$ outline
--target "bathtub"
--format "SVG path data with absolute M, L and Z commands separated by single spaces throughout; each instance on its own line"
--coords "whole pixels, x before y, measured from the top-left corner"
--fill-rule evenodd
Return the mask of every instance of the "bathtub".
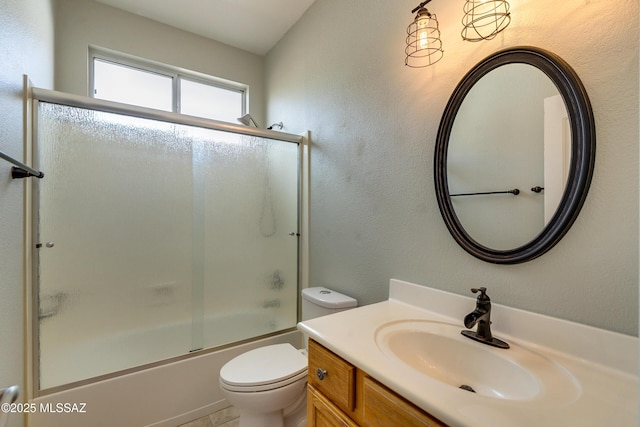
M 218 386 L 220 368 L 232 358 L 250 349 L 266 345 L 289 342 L 297 348 L 303 346 L 302 335 L 297 331 L 290 331 L 242 344 L 162 364 L 31 399 L 33 411 L 28 414 L 29 427 L 114 427 L 173 427 L 203 416 L 228 406 Z M 188 328 L 188 323 L 169 326 L 142 333 L 128 333 L 118 337 L 111 337 L 80 346 L 75 351 L 73 358 L 69 358 L 69 348 L 49 351 L 49 357 L 41 361 L 47 377 L 43 378 L 43 384 L 60 382 L 58 377 L 66 372 L 82 375 L 91 370 L 92 362 L 97 354 L 107 354 L 112 346 L 130 346 L 132 350 L 125 361 L 118 357 L 108 358 L 110 371 L 134 367 L 138 358 L 149 357 L 140 353 L 140 348 L 153 349 L 162 359 L 161 351 L 167 351 L 161 344 L 170 333 L 192 339 L 181 328 Z M 255 318 L 243 316 L 222 324 L 241 328 L 249 323 L 255 323 Z M 230 329 L 222 327 L 218 332 L 223 336 L 204 339 L 208 342 L 230 340 L 224 335 Z M 280 328 L 274 320 L 263 324 L 267 330 L 265 334 Z
M 193 329 L 191 320 L 167 323 L 150 328 L 143 328 L 125 331 L 120 331 L 100 336 L 95 336 L 75 342 L 62 341 L 59 336 L 70 336 L 59 328 L 69 328 L 69 322 L 58 324 L 51 322 L 58 319 L 45 319 L 41 327 L 41 338 L 40 375 L 40 389 L 46 390 L 60 385 L 67 384 L 183 355 L 195 347 L 192 338 Z M 276 310 L 263 309 L 259 310 L 234 311 L 207 316 L 197 328 L 202 334 L 195 348 L 209 348 L 268 334 L 294 326 L 295 318 L 283 319 Z

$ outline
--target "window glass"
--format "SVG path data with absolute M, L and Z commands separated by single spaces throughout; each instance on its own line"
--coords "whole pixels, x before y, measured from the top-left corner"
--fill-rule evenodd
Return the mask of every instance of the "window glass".
M 166 65 L 153 63 L 140 59 L 123 58 L 102 52 L 92 53 L 93 97 L 101 99 L 210 119 L 234 123 L 245 114 L 247 87 L 243 84 L 220 80 L 214 77 L 191 72 Z
M 237 118 L 243 116 L 243 97 L 244 93 L 240 91 L 184 79 L 180 79 L 180 113 L 200 117 L 229 122 L 236 122 Z
M 93 70 L 94 80 L 94 97 L 106 100 L 119 102 L 167 111 L 173 111 L 173 78 L 168 76 L 102 60 L 95 57 Z

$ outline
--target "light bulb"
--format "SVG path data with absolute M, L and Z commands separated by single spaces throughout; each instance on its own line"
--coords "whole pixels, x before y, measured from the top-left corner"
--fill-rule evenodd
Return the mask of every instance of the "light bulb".
M 422 32 L 421 34 L 420 32 L 420 40 L 419 45 L 420 49 L 426 49 L 428 46 L 428 41 L 427 34 L 426 32 Z
M 418 19 L 417 24 L 418 29 L 419 49 L 426 49 L 428 46 L 428 26 L 430 17 L 425 15 Z

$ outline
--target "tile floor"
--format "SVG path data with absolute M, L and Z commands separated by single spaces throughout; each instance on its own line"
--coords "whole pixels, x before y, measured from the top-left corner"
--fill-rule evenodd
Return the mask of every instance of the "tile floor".
M 239 412 L 232 406 L 230 406 L 221 410 L 204 417 L 195 420 L 178 427 L 237 427 L 239 424 Z

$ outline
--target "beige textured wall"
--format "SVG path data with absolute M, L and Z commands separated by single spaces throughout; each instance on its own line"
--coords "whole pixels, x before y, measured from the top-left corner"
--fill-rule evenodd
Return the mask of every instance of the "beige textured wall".
M 113 50 L 146 59 L 222 78 L 249 85 L 249 103 L 248 110 L 259 124 L 264 125 L 264 58 L 197 35 L 180 30 L 97 2 L 84 0 L 57 0 L 56 11 L 56 71 L 55 88 L 60 91 L 86 96 L 88 85 L 88 46 L 92 45 Z
M 317 0 L 304 16 L 266 57 L 268 121 L 283 120 L 291 133 L 311 129 L 313 144 L 311 153 L 310 284 L 327 286 L 352 295 L 365 304 L 386 299 L 389 278 L 397 278 L 469 296 L 471 287 L 487 286 L 494 302 L 634 335 L 638 330 L 638 1 L 621 0 L 614 6 L 603 0 L 582 0 L 559 2 L 552 0 L 511 0 L 513 23 L 494 40 L 475 44 L 461 41 L 462 2 L 433 1 L 427 6 L 440 20 L 445 55 L 442 61 L 426 69 L 409 69 L 403 65 L 404 35 L 416 1 Z M 433 184 L 433 151 L 440 117 L 455 85 L 474 64 L 499 49 L 521 45 L 538 46 L 560 55 L 575 69 L 585 85 L 593 105 L 597 131 L 596 165 L 592 186 L 580 216 L 564 239 L 546 255 L 527 263 L 511 266 L 498 266 L 479 261 L 462 250 L 450 236 L 438 211 Z
M 53 88 L 53 12 L 50 0 L 0 1 L 0 59 L 2 63 L 0 70 L 0 150 L 19 160 L 23 160 L 23 74 L 28 75 L 34 83 L 46 88 Z M 20 399 L 24 402 L 24 347 L 25 343 L 23 318 L 24 284 L 23 278 L 24 228 L 23 193 L 24 181 L 10 179 L 10 164 L 0 159 L 0 348 L 2 352 L 0 358 L 0 388 L 15 384 L 20 386 Z M 9 427 L 23 426 L 23 416 L 14 413 L 9 419 Z

